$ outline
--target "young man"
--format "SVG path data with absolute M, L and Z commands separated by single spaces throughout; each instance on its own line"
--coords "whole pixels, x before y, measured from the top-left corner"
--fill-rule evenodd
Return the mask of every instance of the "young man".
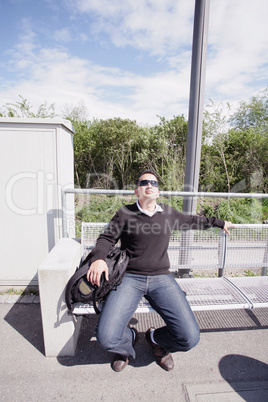
M 138 198 L 137 203 L 120 208 L 114 216 L 106 230 L 98 238 L 94 252 L 93 262 L 88 270 L 87 277 L 94 284 L 99 285 L 103 271 L 108 281 L 108 268 L 105 261 L 111 247 L 120 239 L 122 249 L 126 250 L 129 257 L 128 267 L 122 282 L 116 291 L 111 291 L 106 299 L 97 327 L 96 336 L 102 347 L 108 351 L 116 353 L 111 367 L 116 371 L 122 371 L 129 362 L 129 357 L 135 358 L 134 346 L 138 336 L 137 329 L 128 327 L 129 321 L 134 313 L 141 298 L 145 296 L 153 307 L 163 319 L 166 325 L 161 328 L 150 328 L 146 333 L 146 339 L 152 348 L 157 363 L 164 369 L 168 371 L 175 367 L 171 352 L 191 350 L 199 341 L 199 329 L 192 311 L 182 291 L 169 271 L 169 261 L 167 251 L 170 235 L 173 229 L 206 229 L 210 227 L 220 227 L 228 233 L 228 228 L 234 227 L 233 223 L 214 218 L 186 215 L 164 204 L 159 205 L 156 201 L 160 194 L 157 176 L 153 172 L 147 170 L 139 177 L 135 193 Z

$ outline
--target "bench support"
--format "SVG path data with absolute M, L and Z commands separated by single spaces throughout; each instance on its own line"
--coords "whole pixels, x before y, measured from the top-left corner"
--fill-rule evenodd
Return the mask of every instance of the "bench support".
M 56 245 L 42 263 L 38 270 L 38 276 L 43 332 L 44 338 L 45 354 L 47 357 L 64 356 L 73 356 L 75 353 L 82 317 L 74 317 L 68 315 L 65 300 L 65 288 L 70 276 L 74 273 L 75 269 L 79 264 L 81 256 L 81 244 L 74 239 L 62 238 Z

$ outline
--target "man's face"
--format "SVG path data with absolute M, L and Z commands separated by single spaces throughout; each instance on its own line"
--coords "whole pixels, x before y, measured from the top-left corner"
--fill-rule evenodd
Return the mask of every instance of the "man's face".
M 153 184 L 149 183 L 145 185 L 140 185 L 135 189 L 135 193 L 137 197 L 138 197 L 140 201 L 145 200 L 155 200 L 159 197 L 160 191 L 159 192 L 159 187 L 152 186 L 152 185 Z M 139 182 L 143 181 L 144 180 L 148 180 L 157 181 L 157 179 L 153 174 L 149 173 L 146 173 L 140 177 Z

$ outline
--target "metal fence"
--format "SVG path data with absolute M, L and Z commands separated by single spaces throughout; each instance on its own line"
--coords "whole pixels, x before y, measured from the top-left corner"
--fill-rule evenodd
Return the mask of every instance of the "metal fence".
M 66 197 L 70 194 L 95 194 L 118 195 L 134 195 L 133 190 L 118 190 L 96 189 L 79 189 L 69 188 L 62 190 L 62 227 L 63 237 L 68 237 L 67 230 L 67 206 Z M 224 193 L 202 192 L 194 192 L 172 191 L 161 191 L 160 195 L 164 197 L 171 197 L 175 196 L 186 197 L 194 197 L 199 198 L 203 197 L 210 198 L 238 198 L 259 199 L 263 199 L 268 198 L 268 194 L 254 193 Z
M 190 235 L 190 240 L 186 244 L 184 234 L 180 231 L 174 231 L 171 236 L 168 251 L 170 263 L 170 269 L 174 271 L 181 269 L 213 269 L 218 270 L 220 276 L 222 276 L 225 268 L 232 268 L 237 269 L 241 268 L 245 269 L 262 268 L 262 275 L 265 275 L 268 265 L 268 225 L 240 224 L 234 229 L 230 229 L 230 235 L 227 235 L 223 230 L 216 228 L 205 230 L 193 230 L 187 231 Z M 81 240 L 82 248 L 82 255 L 87 254 L 94 246 L 97 238 L 107 226 L 107 223 L 102 223 L 82 222 Z

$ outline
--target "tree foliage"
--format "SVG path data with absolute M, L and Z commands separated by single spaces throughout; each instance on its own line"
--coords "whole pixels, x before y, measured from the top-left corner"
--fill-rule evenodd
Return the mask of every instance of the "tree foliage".
M 139 126 L 134 120 L 115 118 L 102 120 L 94 119 L 88 120 L 85 104 L 81 104 L 77 106 L 66 106 L 63 116 L 71 121 L 75 129 L 74 140 L 74 155 L 75 185 L 82 188 L 91 187 L 128 189 L 133 188 L 137 173 L 146 168 L 154 169 L 158 173 L 162 190 L 179 190 L 183 188 L 184 181 L 188 124 L 184 116 L 175 116 L 169 120 L 164 117 L 159 117 L 159 123 L 150 127 Z M 268 131 L 267 127 L 268 115 L 268 89 L 246 101 L 241 102 L 235 111 L 229 104 L 225 106 L 211 104 L 211 109 L 205 112 L 204 119 L 202 144 L 199 189 L 203 191 L 228 192 L 268 192 Z M 3 106 L 0 111 L 0 116 L 17 117 L 55 117 L 54 105 L 48 106 L 46 102 L 40 106 L 36 112 L 32 111 L 33 107 L 26 99 L 20 96 L 20 100 L 15 103 L 10 103 Z
M 201 161 L 200 185 L 204 191 L 206 189 L 212 191 L 227 192 L 267 192 L 268 188 L 268 136 L 267 115 L 268 113 L 267 90 L 254 97 L 248 102 L 241 102 L 237 110 L 227 119 L 222 107 L 218 107 L 211 112 L 205 112 L 204 132 Z
M 181 116 L 177 116 L 170 120 L 167 120 L 163 117 L 160 118 L 160 124 L 155 126 L 150 129 L 150 133 L 147 154 L 145 157 L 150 163 L 151 168 L 158 172 L 159 177 L 160 176 L 163 188 L 169 190 L 182 190 L 184 181 L 186 156 L 187 136 L 187 122 L 183 115 Z
M 76 185 L 83 187 L 120 188 L 128 188 L 134 183 L 135 177 L 135 171 L 140 167 L 140 157 L 145 146 L 147 129 L 138 126 L 136 122 L 127 119 L 115 118 L 114 119 L 86 121 L 82 122 L 72 121 L 75 129 L 74 141 L 75 167 Z
M 49 105 L 48 106 L 46 102 L 40 105 L 35 113 L 32 110 L 33 106 L 28 102 L 26 98 L 23 98 L 20 94 L 19 96 L 20 100 L 15 103 L 8 103 L 4 105 L 0 112 L 1 117 L 35 118 L 51 118 L 56 116 L 55 112 L 55 108 L 54 104 Z
M 230 124 L 238 130 L 244 131 L 245 130 L 251 129 L 256 132 L 259 132 L 263 134 L 267 134 L 268 124 L 268 88 L 264 89 L 266 90 L 260 92 L 257 96 L 253 96 L 249 102 L 241 101 L 237 110 L 230 118 Z
M 183 183 L 187 136 L 187 122 L 183 116 L 178 116 L 168 122 L 165 118 L 160 118 L 160 124 L 149 128 L 140 126 L 134 121 L 118 118 L 103 120 L 97 120 L 80 122 L 72 121 L 75 128 L 74 144 L 76 185 L 84 187 L 123 188 L 132 188 L 136 180 L 137 172 L 147 168 L 155 170 L 158 174 L 163 188 L 168 189 L 178 189 Z

